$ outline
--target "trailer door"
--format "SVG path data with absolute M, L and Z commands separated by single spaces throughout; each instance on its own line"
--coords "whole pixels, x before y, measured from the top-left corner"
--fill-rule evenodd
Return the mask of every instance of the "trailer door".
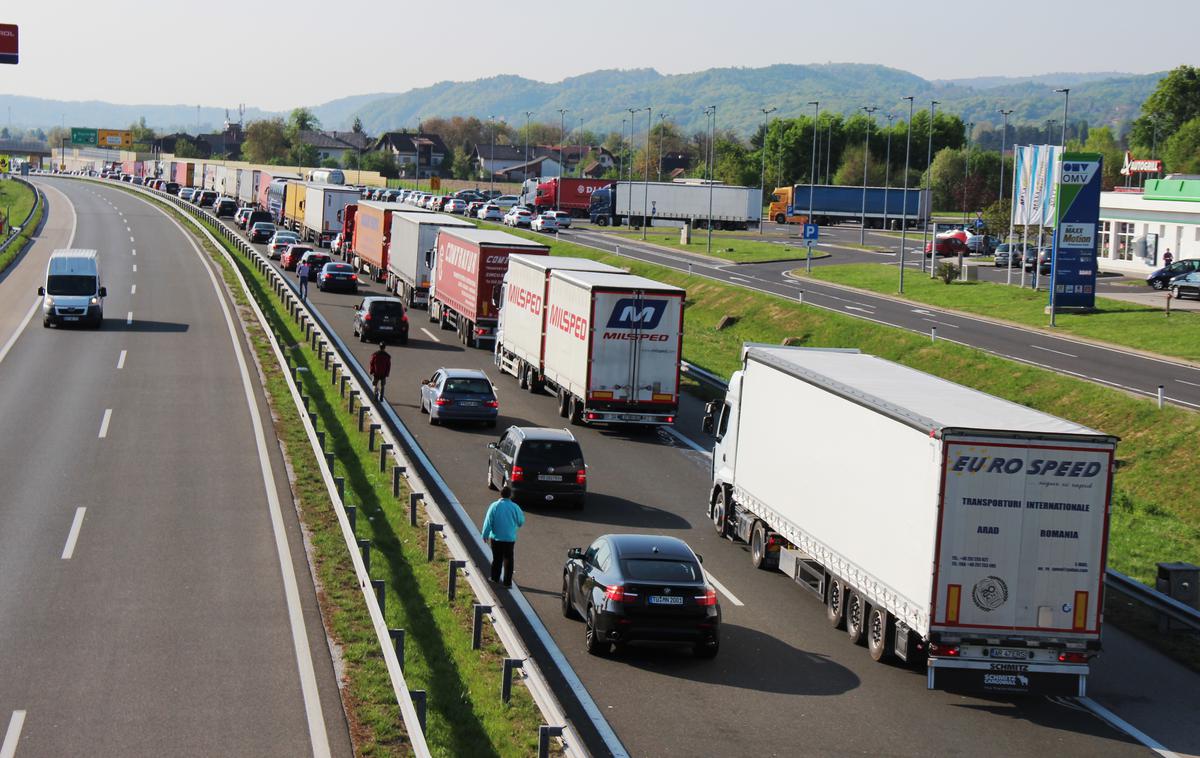
M 682 336 L 683 294 L 636 290 L 595 292 L 594 316 L 596 329 L 590 367 L 589 397 L 593 399 L 653 404 L 677 403 L 679 362 Z

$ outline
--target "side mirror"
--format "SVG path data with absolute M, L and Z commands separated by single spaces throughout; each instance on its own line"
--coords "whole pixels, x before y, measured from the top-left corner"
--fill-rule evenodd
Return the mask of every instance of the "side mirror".
M 106 287 L 102 286 L 99 289 L 98 294 L 101 299 L 107 297 L 107 292 Z
M 582 560 L 584 555 L 583 549 L 578 547 L 573 547 L 568 550 L 567 555 L 568 559 L 577 559 Z
M 491 450 L 493 450 L 497 449 L 497 443 L 493 442 L 491 442 L 487 444 L 487 448 Z
M 703 564 L 704 560 L 702 555 L 700 554 L 696 554 L 696 557 L 699 563 Z
M 43 286 L 39 286 L 37 292 L 38 296 L 45 296 L 46 292 L 45 291 L 45 287 Z

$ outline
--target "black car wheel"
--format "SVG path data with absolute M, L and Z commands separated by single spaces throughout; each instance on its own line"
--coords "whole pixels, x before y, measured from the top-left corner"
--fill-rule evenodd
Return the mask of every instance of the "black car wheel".
M 1156 290 L 1163 290 L 1166 286 L 1165 282 L 1160 279 L 1153 279 L 1151 283 L 1152 288 Z
M 569 619 L 576 620 L 580 617 L 570 598 L 569 585 L 569 576 L 565 571 L 563 577 L 561 595 L 561 604 L 563 616 Z
M 609 643 L 600 639 L 599 633 L 596 627 L 596 614 L 594 606 L 588 608 L 587 615 L 585 622 L 585 650 L 590 654 L 596 656 L 604 656 L 610 651 L 611 647 Z

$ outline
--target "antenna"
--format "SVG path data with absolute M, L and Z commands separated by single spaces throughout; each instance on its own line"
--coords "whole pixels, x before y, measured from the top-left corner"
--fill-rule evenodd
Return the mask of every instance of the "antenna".
M 246 110 L 246 106 L 243 102 L 238 105 L 239 117 L 239 125 L 244 124 L 244 114 Z

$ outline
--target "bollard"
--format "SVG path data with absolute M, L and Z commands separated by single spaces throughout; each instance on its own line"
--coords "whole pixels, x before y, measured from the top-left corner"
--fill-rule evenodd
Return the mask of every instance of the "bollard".
M 373 589 L 375 590 L 377 602 L 379 606 L 381 615 L 384 615 L 385 611 L 385 584 L 384 580 L 372 579 L 371 582 Z
M 335 453 L 331 451 L 325 453 L 326 462 L 329 469 L 332 474 L 334 469 L 335 459 Z
M 403 672 L 405 661 L 405 629 L 389 629 L 389 635 L 392 639 L 396 655 L 401 671 Z
M 427 524 L 427 561 L 431 562 L 434 558 L 435 547 L 434 534 L 440 532 L 444 529 L 442 524 L 431 522 Z
M 931 342 L 936 342 L 937 336 L 937 329 L 934 325 L 931 329 Z
M 563 733 L 563 726 L 539 725 L 539 737 L 538 758 L 548 758 L 549 754 L 550 740 L 553 737 L 561 737 Z
M 481 649 L 482 643 L 483 616 L 491 612 L 493 606 L 486 604 L 475 603 L 473 606 L 472 648 L 472 649 L 477 650 Z
M 345 479 L 344 477 L 340 477 L 334 476 L 335 488 L 336 489 L 339 501 L 344 501 Z
M 365 570 L 369 575 L 370 571 L 370 540 L 366 539 L 357 539 L 357 544 L 361 552 Z
M 347 385 L 349 378 L 349 376 L 343 373 L 340 377 L 339 384 L 340 384 L 339 391 L 342 398 L 346 397 Z
M 332 353 L 326 352 L 323 357 L 323 362 L 325 370 L 328 371 L 330 368 L 330 364 L 332 356 Z
M 799 304 L 803 304 L 804 292 L 802 289 L 798 291 L 797 295 L 797 299 Z
M 376 434 L 381 428 L 380 424 L 372 423 L 369 427 L 369 446 L 368 444 L 369 451 L 375 451 L 375 446 Z
M 417 519 L 418 505 L 423 498 L 423 493 L 414 493 L 409 494 L 409 520 L 411 526 L 417 526 Z
M 512 683 L 513 673 L 515 669 L 523 668 L 523 660 L 514 658 L 505 658 L 503 664 L 502 690 L 501 695 L 502 702 L 509 703 L 511 699 Z
M 355 405 L 356 401 L 360 394 L 358 390 L 351 390 L 349 394 L 348 408 L 347 412 L 353 414 L 355 410 Z
M 1157 406 L 1160 411 L 1163 407 L 1164 401 L 1164 385 L 1161 384 L 1157 386 Z
M 347 504 L 344 506 L 351 529 L 352 533 L 356 533 L 356 522 L 357 506 Z
M 393 446 L 391 443 L 382 443 L 380 446 L 380 458 L 379 469 L 381 473 L 386 472 L 387 458 L 388 453 L 392 450 Z
M 426 732 L 426 703 L 427 699 L 425 690 L 410 690 L 409 693 L 417 714 L 419 726 L 422 733 Z
M 362 433 L 364 426 L 365 415 L 369 409 L 368 406 L 363 405 L 358 410 L 358 431 Z
M 392 487 L 393 497 L 399 497 L 401 489 L 401 479 L 406 470 L 406 467 L 401 465 L 394 465 L 392 475 Z
M 466 560 L 461 560 L 451 559 L 449 562 L 448 592 L 447 597 L 450 602 L 456 599 L 456 593 L 458 570 L 466 567 Z

